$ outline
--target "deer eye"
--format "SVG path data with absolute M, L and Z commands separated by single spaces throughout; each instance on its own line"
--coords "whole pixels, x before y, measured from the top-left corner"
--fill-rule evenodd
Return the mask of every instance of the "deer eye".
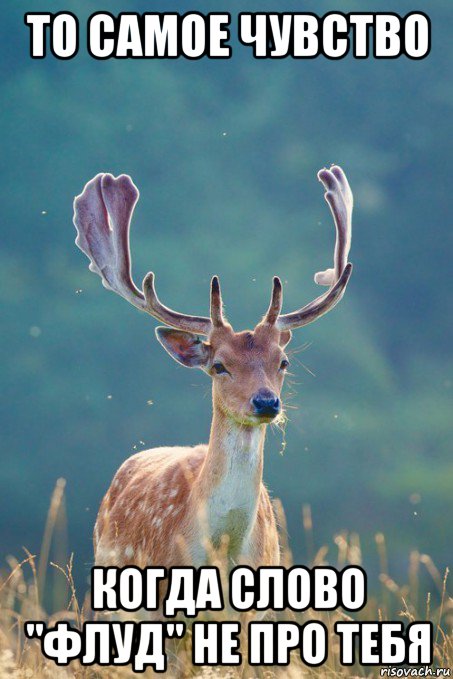
M 280 370 L 284 371 L 285 370 L 287 369 L 289 365 L 289 361 L 287 359 L 283 359 L 281 362 L 280 366 Z
M 215 362 L 212 367 L 216 374 L 226 374 L 229 372 L 221 362 Z

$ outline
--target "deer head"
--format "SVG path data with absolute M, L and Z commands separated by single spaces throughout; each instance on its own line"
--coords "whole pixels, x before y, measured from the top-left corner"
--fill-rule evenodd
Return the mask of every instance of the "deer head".
M 90 181 L 74 202 L 74 223 L 78 233 L 75 244 L 90 258 L 89 268 L 100 276 L 104 286 L 120 295 L 139 309 L 148 313 L 166 326 L 156 328 L 157 339 L 172 358 L 187 367 L 200 368 L 212 377 L 214 405 L 238 422 L 249 426 L 272 422 L 281 412 L 280 396 L 286 369 L 289 364 L 285 349 L 291 338 L 291 331 L 314 321 L 332 309 L 342 298 L 352 271 L 352 264 L 347 262 L 351 241 L 351 222 L 353 198 L 346 176 L 339 166 L 319 171 L 318 178 L 325 187 L 325 198 L 330 207 L 336 229 L 336 239 L 333 268 L 315 274 L 315 282 L 328 287 L 327 291 L 308 304 L 291 313 L 282 314 L 282 286 L 279 277 L 274 277 L 270 305 L 265 315 L 252 331 L 235 332 L 224 316 L 219 280 L 215 275 L 211 280 L 210 317 L 188 315 L 177 312 L 162 304 L 156 294 L 154 276 L 151 271 L 145 277 L 140 291 L 132 280 L 129 241 L 130 221 L 140 193 L 128 175 L 122 175 L 116 178 L 109 174 L 99 174 Z

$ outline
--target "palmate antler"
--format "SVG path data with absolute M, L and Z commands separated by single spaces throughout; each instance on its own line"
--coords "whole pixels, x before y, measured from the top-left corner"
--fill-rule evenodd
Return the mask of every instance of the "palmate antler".
M 132 278 L 129 239 L 130 223 L 134 209 L 139 197 L 139 191 L 128 175 L 120 175 L 117 179 L 110 174 L 99 174 L 87 183 L 82 193 L 74 200 L 74 223 L 78 232 L 76 244 L 90 259 L 90 269 L 101 277 L 104 286 L 120 295 L 139 309 L 146 312 L 165 324 L 178 329 L 204 334 L 210 334 L 212 324 L 210 318 L 186 315 L 172 310 L 161 303 L 156 294 L 154 284 L 154 274 L 150 271 L 143 280 L 143 292 L 137 288 Z
M 343 296 L 352 271 L 352 264 L 347 262 L 351 241 L 351 234 L 353 202 L 353 196 L 346 177 L 342 169 L 337 166 L 333 166 L 329 169 L 323 169 L 318 172 L 318 178 L 323 184 L 326 190 L 325 198 L 330 207 L 333 216 L 336 229 L 336 241 L 334 253 L 334 267 L 317 273 L 314 278 L 317 284 L 329 286 L 328 291 L 300 309 L 289 314 L 281 315 L 282 299 L 282 286 L 279 277 L 274 278 L 271 302 L 263 322 L 275 325 L 281 330 L 291 330 L 309 324 L 332 309 L 339 302 Z
M 85 185 L 83 192 L 74 200 L 74 223 L 78 233 L 75 244 L 90 258 L 90 269 L 100 276 L 104 286 L 120 295 L 139 309 L 146 312 L 170 327 L 208 336 L 214 328 L 224 325 L 219 279 L 215 275 L 211 282 L 211 295 L 210 318 L 183 314 L 170 309 L 161 303 L 155 290 L 153 272 L 148 273 L 144 278 L 142 291 L 138 289 L 132 278 L 129 239 L 130 221 L 140 193 L 128 175 L 121 175 L 116 178 L 109 174 L 99 174 Z M 324 169 L 317 173 L 326 190 L 325 197 L 331 209 L 336 229 L 336 242 L 334 254 L 334 267 L 315 274 L 316 283 L 329 286 L 329 290 L 309 304 L 290 314 L 281 315 L 282 299 L 282 286 L 279 277 L 274 278 L 271 304 L 262 322 L 275 326 L 281 330 L 291 330 L 311 323 L 334 307 L 342 298 L 352 271 L 352 264 L 347 262 L 351 241 L 351 222 L 353 198 L 346 176 L 339 166 L 332 166 L 330 170 Z

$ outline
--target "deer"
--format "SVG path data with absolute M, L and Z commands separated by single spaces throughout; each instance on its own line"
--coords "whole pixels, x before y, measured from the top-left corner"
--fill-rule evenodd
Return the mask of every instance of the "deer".
M 325 199 L 330 207 L 336 232 L 333 267 L 315 274 L 315 282 L 328 288 L 323 294 L 294 312 L 282 314 L 282 284 L 279 277 L 274 276 L 269 308 L 254 329 L 235 332 L 225 316 L 218 276 L 211 279 L 209 317 L 187 315 L 165 306 L 157 297 L 154 272 L 146 274 L 140 291 L 133 281 L 129 240 L 130 224 L 140 193 L 128 175 L 97 174 L 74 200 L 74 222 L 77 232 L 76 245 L 90 260 L 89 269 L 101 277 L 103 285 L 164 325 L 155 328 L 156 339 L 172 358 L 185 367 L 199 369 L 212 378 L 212 420 L 208 444 L 154 448 L 131 455 L 118 469 L 101 503 L 94 529 L 94 553 L 96 566 L 176 567 L 189 566 L 200 567 L 210 562 L 210 549 L 218 550 L 223 544 L 228 565 L 279 566 L 280 548 L 277 523 L 269 493 L 263 482 L 263 454 L 267 427 L 283 417 L 281 392 L 289 361 L 286 349 L 295 330 L 315 321 L 335 307 L 344 295 L 352 270 L 348 257 L 351 243 L 352 193 L 344 171 L 336 165 L 320 170 L 317 175 L 325 190 Z

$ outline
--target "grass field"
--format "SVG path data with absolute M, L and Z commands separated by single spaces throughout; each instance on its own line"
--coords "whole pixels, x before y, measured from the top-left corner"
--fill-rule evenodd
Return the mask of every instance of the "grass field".
M 64 481 L 59 480 L 52 497 L 39 558 L 25 550 L 21 560 L 11 556 L 6 557 L 7 568 L 3 570 L 0 579 L 0 679 L 70 679 L 112 679 L 136 676 L 130 668 L 98 667 L 84 667 L 74 660 L 68 667 L 59 667 L 42 656 L 39 642 L 24 638 L 24 622 L 28 620 L 45 621 L 49 627 L 63 619 L 78 627 L 86 620 L 93 619 L 87 595 L 79 597 L 74 584 L 72 556 L 66 564 L 49 561 L 52 543 L 59 545 L 59 535 L 64 518 Z M 369 596 L 366 606 L 353 619 L 370 621 L 401 620 L 405 622 L 431 620 L 434 626 L 434 668 L 453 668 L 453 600 L 448 594 L 448 571 L 440 573 L 430 556 L 412 552 L 406 584 L 397 583 L 388 572 L 385 539 L 381 533 L 374 537 L 381 566 L 378 586 L 379 596 Z M 329 630 L 329 655 L 327 663 L 317 668 L 310 668 L 302 664 L 293 651 L 291 666 L 279 669 L 242 666 L 237 668 L 194 668 L 191 662 L 191 634 L 189 630 L 183 639 L 167 649 L 169 667 L 166 676 L 175 677 L 235 677 L 271 679 L 275 677 L 379 677 L 379 667 L 341 667 L 339 660 L 339 646 L 332 627 L 337 620 L 349 620 L 353 618 L 340 610 L 333 613 L 307 612 L 298 615 L 290 611 L 278 615 L 280 619 L 295 620 L 300 623 L 310 620 L 322 620 Z M 351 564 L 362 564 L 362 554 L 358 535 L 337 535 L 332 546 L 324 546 L 315 555 L 311 566 L 331 564 L 338 568 Z M 279 501 L 274 504 L 279 518 L 283 548 L 283 566 L 292 565 L 292 555 L 286 538 L 285 517 Z M 303 520 L 306 537 L 311 540 L 312 528 L 310 510 L 305 506 Z M 241 651 L 246 648 L 247 639 L 241 639 Z M 426 573 L 429 577 L 429 587 L 424 587 Z M 219 619 L 218 613 L 211 613 L 211 619 Z M 147 670 L 142 676 L 152 676 L 152 670 Z M 49 603 L 45 611 L 44 600 Z

